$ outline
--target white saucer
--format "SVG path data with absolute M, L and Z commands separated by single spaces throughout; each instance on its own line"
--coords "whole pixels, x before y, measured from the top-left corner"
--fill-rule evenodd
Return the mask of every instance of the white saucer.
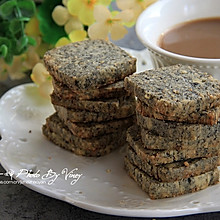
M 49 101 L 45 100 L 38 95 L 36 86 L 33 84 L 25 84 L 14 88 L 7 92 L 0 100 L 0 132 L 2 139 L 0 142 L 0 161 L 3 167 L 17 180 L 28 187 L 40 193 L 62 200 L 79 207 L 93 211 L 108 214 L 125 216 L 146 217 L 165 217 L 178 216 L 199 213 L 220 211 L 220 185 L 212 186 L 202 191 L 174 198 L 158 200 L 150 200 L 146 194 L 142 191 L 132 179 L 128 177 L 123 168 L 123 162 L 124 148 L 116 151 L 106 156 L 98 158 L 88 158 L 75 155 L 55 145 L 47 140 L 41 133 L 41 128 L 46 118 L 54 111 Z M 74 170 L 72 174 L 78 174 L 79 178 L 76 182 L 76 176 L 65 176 L 65 167 L 68 172 Z M 26 170 L 31 170 L 39 175 L 34 176 L 29 173 L 24 174 Z M 54 180 L 55 175 L 60 175 Z

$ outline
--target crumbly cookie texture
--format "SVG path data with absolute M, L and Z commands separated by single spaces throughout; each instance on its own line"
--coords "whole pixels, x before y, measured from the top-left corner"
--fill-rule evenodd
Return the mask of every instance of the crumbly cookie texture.
M 178 150 L 173 149 L 167 150 L 154 150 L 146 149 L 143 144 L 139 132 L 135 132 L 135 130 L 134 129 L 132 133 L 130 129 L 129 128 L 129 132 L 127 132 L 127 141 L 132 148 L 140 158 L 143 161 L 145 161 L 153 165 L 164 164 L 170 163 L 181 160 L 193 159 L 196 158 L 207 157 L 218 156 L 219 154 L 220 149 L 220 145 L 216 146 L 209 146 L 206 148 L 203 146 L 199 146 L 195 148 L 193 148 Z
M 125 88 L 129 91 L 133 93 L 139 99 L 147 105 L 151 107 L 152 110 L 165 116 L 180 118 L 182 117 L 187 118 L 188 115 L 207 110 L 211 109 L 220 105 L 220 81 L 219 81 L 208 74 L 200 71 L 192 66 L 187 66 L 179 64 L 171 66 L 159 68 L 155 70 L 149 70 L 141 73 L 137 73 L 125 78 Z
M 142 189 L 144 191 L 148 194 L 151 199 L 159 199 L 173 197 L 202 190 L 206 188 L 211 185 L 217 184 L 219 181 L 219 172 L 217 168 L 213 170 L 197 176 L 191 177 L 177 181 L 171 182 L 163 182 L 159 181 L 152 177 L 151 177 L 145 172 L 140 169 L 129 161 L 129 160 L 126 156 L 125 161 L 125 168 L 129 176 L 135 180 Z
M 60 98 L 54 93 L 52 93 L 51 96 L 51 100 L 52 104 L 65 107 L 66 108 L 68 108 L 76 110 L 82 110 L 99 113 L 100 112 L 104 113 L 109 112 L 115 112 L 119 110 L 123 104 L 123 103 L 128 102 L 135 103 L 135 101 L 133 97 L 127 97 L 123 96 L 116 99 L 110 99 L 90 100 L 82 100 L 68 99 L 64 99 Z
M 212 137 L 214 141 L 220 134 L 220 123 L 216 124 L 212 126 L 211 125 L 197 124 L 191 124 L 171 121 L 167 121 L 159 120 L 141 115 L 137 110 L 136 114 L 137 118 L 137 124 L 141 127 L 150 131 L 160 136 L 168 138 L 172 138 L 178 140 L 188 139 L 191 140 L 199 140 L 211 137 Z
M 145 172 L 150 176 L 151 176 L 160 181 L 165 182 L 172 182 L 188 178 L 190 177 L 199 175 L 205 173 L 214 169 L 218 166 L 218 160 L 219 162 L 218 156 L 215 156 L 207 158 L 199 158 L 177 161 L 175 162 L 162 165 L 152 165 L 149 163 L 145 161 L 141 160 L 141 159 L 135 152 L 132 148 L 128 146 L 127 149 L 127 153 L 126 155 L 130 162 Z
M 64 99 L 86 100 L 96 100 L 106 98 L 115 98 L 128 95 L 128 92 L 125 90 L 124 85 L 124 81 L 122 80 L 119 81 L 106 86 L 101 87 L 97 89 L 95 89 L 80 91 L 80 92 L 72 90 L 64 84 L 52 78 L 53 88 L 54 88 L 54 92 L 59 98 Z
M 42 128 L 43 134 L 51 141 L 61 147 L 71 151 L 78 155 L 87 156 L 93 156 L 95 157 L 102 156 L 123 145 L 126 143 L 126 130 L 124 129 L 119 132 L 104 135 L 97 137 L 91 138 L 87 138 L 85 139 L 74 136 L 71 132 L 62 122 L 59 118 L 56 113 L 46 119 L 46 123 Z
M 44 62 L 49 72 L 54 78 L 63 83 L 74 90 L 78 90 L 80 91 L 85 90 L 96 89 L 101 87 L 105 85 L 108 85 L 121 80 L 125 77 L 135 72 L 136 70 L 136 59 L 132 57 L 126 52 L 117 46 L 112 43 L 108 41 L 102 40 L 87 40 L 73 43 L 57 48 L 56 48 L 46 52 L 44 56 Z
M 156 133 L 151 132 L 148 130 L 143 128 L 139 129 L 137 126 L 133 126 L 131 129 L 137 130 L 141 133 L 141 137 L 143 144 L 144 147 L 148 149 L 161 150 L 169 150 L 174 149 L 179 150 L 186 149 L 195 148 L 199 146 L 206 148 L 210 146 L 214 146 L 218 147 L 220 144 L 220 136 L 216 134 L 215 136 L 200 137 L 200 138 L 194 140 L 186 139 L 178 139 L 174 137 L 165 137 L 154 134 Z
M 72 122 L 81 122 L 85 123 L 90 122 L 101 122 L 108 121 L 116 119 L 126 118 L 131 116 L 135 114 L 135 107 L 133 102 L 126 102 L 115 111 L 113 112 L 93 112 L 82 110 L 75 110 L 56 105 L 54 105 L 55 108 L 60 118 L 64 121 L 69 120 Z
M 220 146 L 220 134 L 219 136 L 217 132 L 214 136 L 201 137 L 197 139 L 193 140 L 187 139 L 178 139 L 174 136 L 175 137 L 168 137 L 160 136 L 146 129 L 142 128 L 141 128 L 136 124 L 130 127 L 129 126 L 128 132 L 127 130 L 128 135 L 133 136 L 133 134 L 137 134 L 135 141 L 141 138 L 141 140 L 144 148 L 154 150 L 175 150 L 190 149 L 196 148 L 200 146 L 204 148 L 208 148 L 210 146 L 214 147 L 215 145 L 216 147 Z
M 107 134 L 119 132 L 120 134 L 120 131 L 126 129 L 135 123 L 135 117 L 127 117 L 129 118 L 118 119 L 109 121 L 101 122 L 81 123 L 76 123 L 72 122 L 69 120 L 63 122 L 75 136 L 83 138 L 90 138 Z
M 186 115 L 173 116 L 171 115 L 164 115 L 159 112 L 155 111 L 152 107 L 147 105 L 139 100 L 137 100 L 136 107 L 136 111 L 138 111 L 141 115 L 145 116 L 150 117 L 161 120 L 173 121 L 180 122 L 192 123 L 203 124 L 212 125 L 217 124 L 218 121 L 220 117 L 220 106 L 212 108 L 209 110 L 204 110 L 200 112 L 194 112 L 190 114 Z

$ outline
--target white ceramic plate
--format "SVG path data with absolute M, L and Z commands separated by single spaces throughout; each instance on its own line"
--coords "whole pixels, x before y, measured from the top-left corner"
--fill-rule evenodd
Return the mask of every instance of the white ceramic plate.
M 150 200 L 146 194 L 139 188 L 133 180 L 128 177 L 123 168 L 124 147 L 106 156 L 98 158 L 89 158 L 77 156 L 67 151 L 60 148 L 47 140 L 41 133 L 41 128 L 46 118 L 54 111 L 49 101 L 44 100 L 38 95 L 36 86 L 33 84 L 25 84 L 14 88 L 7 92 L 0 100 L 0 132 L 2 136 L 0 143 L 0 160 L 3 167 L 17 180 L 28 187 L 40 193 L 62 200 L 79 207 L 93 211 L 108 214 L 125 216 L 148 217 L 168 217 L 215 211 L 220 211 L 220 185 L 213 186 L 199 192 L 174 198 L 158 200 Z M 75 175 L 65 176 L 67 170 Z M 31 175 L 25 170 L 32 170 L 35 175 Z M 82 175 L 76 182 L 77 175 Z

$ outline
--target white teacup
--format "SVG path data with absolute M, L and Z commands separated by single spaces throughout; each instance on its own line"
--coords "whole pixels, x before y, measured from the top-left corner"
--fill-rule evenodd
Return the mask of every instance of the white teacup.
M 203 18 L 220 17 L 220 0 L 205 0 L 207 1 L 199 0 L 160 0 L 146 9 L 139 17 L 136 24 L 136 31 L 137 35 L 142 43 L 147 47 L 151 54 L 152 61 L 155 68 L 163 66 L 166 66 L 178 63 L 193 65 L 202 70 L 212 74 L 215 78 L 220 79 L 220 59 L 211 59 L 191 57 L 177 54 L 167 51 L 159 47 L 158 42 L 161 34 L 176 25 L 188 21 Z

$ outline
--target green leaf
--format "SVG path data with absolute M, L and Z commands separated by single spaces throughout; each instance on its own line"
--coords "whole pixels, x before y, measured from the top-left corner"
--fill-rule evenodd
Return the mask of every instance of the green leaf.
M 29 36 L 27 36 L 28 40 L 28 44 L 34 46 L 36 45 L 36 40 L 33 38 Z
M 36 10 L 35 4 L 33 0 L 0 0 L 0 56 L 4 57 L 5 62 L 10 63 L 13 61 L 13 55 L 20 55 L 26 51 L 29 45 L 34 45 L 36 44 L 35 40 L 30 37 L 26 36 L 24 30 L 25 22 L 29 21 L 34 14 Z
M 28 37 L 25 35 L 21 37 L 17 42 L 17 51 L 18 55 L 24 52 L 26 49 L 28 45 Z
M 31 19 L 28 17 L 21 17 L 17 19 L 20 21 L 23 22 L 27 22 Z
M 22 27 L 21 23 L 18 19 L 14 19 L 9 23 L 9 27 L 8 28 L 10 32 L 12 35 L 12 36 L 16 36 L 18 33 L 22 34 Z
M 36 8 L 34 2 L 31 0 L 18 0 L 17 5 L 19 8 L 23 17 L 32 17 L 34 15 Z
M 7 1 L 0 5 L 0 17 L 3 17 L 1 18 L 6 19 L 12 15 L 10 14 L 13 14 L 14 9 L 17 3 L 16 0 L 9 0 L 11 1 Z
M 8 28 L 10 23 L 9 22 L 4 20 L 5 21 L 1 21 L 0 24 L 0 28 L 1 26 L 0 31 L 0 37 L 3 37 L 8 35 L 9 33 Z
M 1 44 L 0 49 L 1 47 L 0 51 L 1 50 L 0 56 L 3 57 L 4 57 L 4 58 L 7 63 L 11 63 L 13 59 L 12 47 L 11 42 L 10 40 L 4 37 L 0 37 L 0 46 Z
M 11 64 L 12 64 L 13 58 L 13 53 L 8 53 L 6 57 L 5 58 L 6 63 Z
M 0 56 L 1 56 L 5 58 L 7 55 L 8 51 L 8 47 L 4 44 L 2 46 L 1 44 L 0 51 Z
M 64 28 L 65 27 L 58 26 L 53 20 L 51 15 L 53 10 L 56 5 L 62 4 L 62 0 L 52 0 L 54 1 L 48 0 L 44 0 L 44 1 L 38 8 L 37 17 L 39 21 L 39 25 L 42 36 L 43 41 L 49 44 L 55 45 L 58 40 L 59 39 L 64 36 L 67 36 L 65 31 Z

